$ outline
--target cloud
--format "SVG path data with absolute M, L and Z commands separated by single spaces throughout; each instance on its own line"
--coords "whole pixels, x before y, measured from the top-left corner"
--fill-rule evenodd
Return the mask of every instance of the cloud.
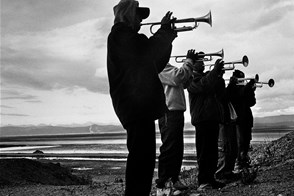
M 18 99 L 25 100 L 29 100 L 37 98 L 35 97 L 37 96 L 27 95 L 18 95 L 20 96 L 16 96 L 8 97 L 10 96 L 0 98 L 3 100 L 5 100 Z
M 1 100 L 5 101 L 8 100 L 21 100 L 29 102 L 40 102 L 39 97 L 34 95 L 30 95 L 26 93 L 24 93 L 19 90 L 1 90 Z M 10 106 L 9 106 L 5 105 L 7 106 L 3 106 L 3 108 L 15 108 Z M 1 106 L 2 108 L 2 105 Z
M 213 25 L 214 30 L 221 32 L 223 34 L 229 34 L 250 33 L 254 31 L 257 31 L 265 27 L 272 25 L 276 25 L 281 21 L 285 19 L 290 18 L 289 14 L 293 13 L 294 5 L 293 0 L 284 0 L 274 1 L 270 0 L 250 1 L 239 1 L 228 0 L 224 1 L 219 1 L 211 2 L 210 6 L 212 7 Z M 283 31 L 287 31 L 287 29 L 283 29 Z
M 87 21 L 67 27 L 45 32 L 39 32 L 19 34 L 5 35 L 3 41 L 3 46 L 1 63 L 3 64 L 2 74 L 3 80 L 3 84 L 12 84 L 30 87 L 38 89 L 49 90 L 61 88 L 71 88 L 82 87 L 94 92 L 108 93 L 108 83 L 105 69 L 104 73 L 95 71 L 106 67 L 106 32 L 107 20 L 103 19 L 94 19 L 96 20 Z
M 60 0 L 56 1 L 38 0 L 1 0 L 1 84 L 2 112 L 6 115 L 3 121 L 23 124 L 32 123 L 36 124 L 40 123 L 96 121 L 107 122 L 108 117 L 117 120 L 113 110 L 109 93 L 106 65 L 107 48 L 106 43 L 113 21 L 113 7 L 119 0 Z M 172 5 L 170 0 L 142 0 L 139 5 L 150 7 L 151 13 L 146 22 L 153 22 L 160 21 L 167 11 L 171 10 L 178 19 L 204 16 L 210 9 L 212 13 L 212 26 L 202 23 L 194 31 L 179 33 L 173 44 L 172 55 L 180 55 L 185 54 L 187 50 L 192 48 L 206 52 L 216 52 L 223 48 L 225 52 L 225 61 L 240 60 L 245 53 L 250 59 L 249 67 L 236 66 L 250 76 L 259 75 L 261 81 L 267 81 L 272 77 L 276 83 L 274 87 L 270 88 L 266 85 L 256 90 L 257 104 L 253 107 L 254 115 L 262 116 L 266 115 L 289 114 L 294 112 L 294 94 L 293 90 L 294 82 L 293 56 L 294 46 L 294 23 L 288 21 L 294 17 L 293 6 L 293 0 L 266 0 L 254 1 L 214 0 L 200 1 L 188 0 L 184 2 L 179 0 L 173 0 Z M 144 27 L 140 31 L 151 37 L 148 27 Z
M 42 101 L 38 100 L 32 100 L 30 101 L 26 101 L 24 102 L 31 103 L 42 103 Z
M 1 116 L 8 116 L 21 117 L 26 117 L 31 115 L 22 114 L 8 113 L 1 113 Z
M 0 105 L 1 108 L 10 109 L 15 108 L 10 106 L 5 105 Z
M 1 0 L 1 33 L 5 34 L 19 32 L 27 32 L 46 31 L 50 30 L 54 28 L 61 28 L 65 26 L 69 26 L 87 20 L 98 18 L 102 16 L 111 16 L 113 13 L 105 13 L 109 10 L 101 9 L 101 8 L 106 6 L 110 1 L 84 0 L 83 1 L 77 0 L 60 0 L 56 1 L 38 0 L 23 0 L 19 1 L 11 0 Z
M 286 17 L 288 13 L 294 10 L 294 4 L 290 2 L 286 3 L 286 1 L 284 2 L 280 2 L 282 1 L 270 6 L 268 6 L 261 10 L 259 14 L 252 18 L 252 19 L 254 22 L 250 25 L 249 29 L 253 29 L 256 30 L 272 24 L 276 23 L 280 21 L 285 17 Z

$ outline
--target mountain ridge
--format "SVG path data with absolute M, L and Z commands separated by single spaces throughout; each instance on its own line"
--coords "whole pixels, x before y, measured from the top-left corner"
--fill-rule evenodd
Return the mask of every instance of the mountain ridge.
M 59 126 L 46 125 L 34 126 L 27 125 L 23 126 L 6 126 L 0 127 L 0 137 L 7 136 L 16 136 L 39 135 L 48 135 L 69 134 L 106 133 L 115 133 L 124 132 L 123 126 L 119 125 L 105 125 L 91 124 L 93 125 L 70 126 L 72 125 L 66 126 L 67 125 Z M 294 115 L 280 115 L 278 116 L 258 117 L 254 118 L 254 124 L 253 131 L 256 130 L 260 131 L 264 128 L 270 128 L 271 130 L 276 129 L 287 129 L 289 128 L 294 129 Z M 185 123 L 185 130 L 194 130 L 194 126 L 189 123 Z

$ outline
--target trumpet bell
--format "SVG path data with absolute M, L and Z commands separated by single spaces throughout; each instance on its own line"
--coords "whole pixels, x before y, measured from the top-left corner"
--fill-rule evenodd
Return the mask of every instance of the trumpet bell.
M 273 87 L 275 83 L 273 79 L 271 79 L 267 82 L 256 82 L 256 85 L 255 86 L 260 88 L 263 87 L 263 84 L 268 84 L 269 87 Z
M 243 64 L 244 67 L 247 67 L 249 64 L 249 60 L 247 56 L 245 54 L 242 58 L 242 60 L 229 62 L 225 62 L 224 65 L 229 65 L 223 68 L 224 71 L 234 70 L 235 69 L 235 65 L 238 64 Z
M 268 82 L 269 87 L 273 87 L 275 83 L 273 79 L 270 79 Z
M 202 22 L 209 24 L 212 28 L 212 22 L 211 11 L 209 11 L 209 13 L 204 16 L 196 18 L 191 18 L 175 20 L 173 24 L 172 25 L 174 30 L 177 32 L 189 31 L 194 29 L 198 27 L 200 25 L 197 23 Z M 190 26 L 176 27 L 175 24 L 177 23 L 194 23 L 194 26 Z
M 247 67 L 249 63 L 249 60 L 247 56 L 245 56 L 247 55 L 243 56 L 242 61 L 243 66 L 244 64 L 244 67 Z
M 209 11 L 209 13 L 202 17 L 196 18 L 195 17 L 195 22 L 203 22 L 209 24 L 212 28 L 212 20 L 211 11 Z
M 258 82 L 259 80 L 259 76 L 260 75 L 256 74 L 254 80 L 255 78 L 255 82 Z

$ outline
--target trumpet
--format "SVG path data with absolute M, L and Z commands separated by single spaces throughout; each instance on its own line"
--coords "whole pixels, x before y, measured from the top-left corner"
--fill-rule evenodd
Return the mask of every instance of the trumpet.
M 257 87 L 261 88 L 263 85 L 264 84 L 268 84 L 269 87 L 273 87 L 275 83 L 273 79 L 269 79 L 269 81 L 267 82 L 257 82 L 255 83 L 255 87 Z
M 244 67 L 247 67 L 249 63 L 249 60 L 247 56 L 245 54 L 242 59 L 242 60 L 237 61 L 227 62 L 224 63 L 224 67 L 223 69 L 224 71 L 233 70 L 235 69 L 235 65 L 238 64 L 243 64 Z M 225 65 L 228 65 L 228 67 L 225 67 Z
M 259 80 L 259 75 L 257 74 L 256 73 L 255 77 L 247 78 L 240 78 L 236 79 L 239 81 L 237 82 L 241 82 L 249 80 L 254 80 L 255 81 L 255 85 Z M 243 85 L 240 83 L 236 84 L 239 85 Z
M 257 74 L 256 73 L 255 77 L 243 78 L 237 78 L 237 81 L 240 82 L 236 84 L 239 85 L 243 85 L 246 83 L 242 83 L 246 81 L 247 83 L 247 80 L 254 80 L 255 81 L 255 85 L 259 80 L 259 75 Z M 225 79 L 225 81 L 230 81 L 230 79 Z
M 198 60 L 201 61 L 199 60 L 203 61 L 211 61 L 213 56 L 217 56 L 222 58 L 223 60 L 224 55 L 224 51 L 223 49 L 219 51 L 214 53 L 200 54 L 198 54 L 198 57 L 202 59 Z M 187 56 L 185 55 L 179 55 L 177 56 L 172 56 L 169 58 L 175 58 L 175 61 L 178 63 L 183 63 Z M 207 56 L 209 58 L 203 58 Z
M 196 18 L 190 18 L 182 19 L 178 19 L 173 22 L 172 23 L 172 29 L 176 31 L 177 32 L 189 31 L 194 29 L 198 27 L 200 25 L 197 23 L 202 22 L 207 23 L 211 26 L 212 26 L 212 22 L 211 11 L 209 11 L 209 13 L 204 16 Z M 161 25 L 161 22 L 152 22 L 150 23 L 142 23 L 141 26 L 147 25 L 151 25 L 150 27 L 150 31 L 153 35 L 154 34 L 153 27 L 157 25 Z M 194 26 L 190 26 L 176 27 L 175 24 L 177 23 L 194 23 Z
M 224 63 L 224 65 L 223 69 L 222 70 L 226 71 L 233 70 L 235 69 L 235 65 L 238 64 L 243 64 L 244 67 L 247 67 L 249 63 L 249 60 L 247 56 L 245 54 L 242 59 L 242 60 L 227 62 Z M 208 64 L 204 66 L 210 66 L 210 70 L 213 65 L 214 67 L 214 64 Z M 227 65 L 229 66 L 224 66 Z

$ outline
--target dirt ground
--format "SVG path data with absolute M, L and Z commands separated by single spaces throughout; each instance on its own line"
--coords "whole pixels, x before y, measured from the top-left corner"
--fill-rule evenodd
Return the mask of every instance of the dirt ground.
M 37 160 L 17 159 L 8 160 L 3 158 L 0 162 L 0 195 L 23 196 L 54 196 L 68 196 L 72 195 L 79 196 L 119 196 L 123 195 L 124 185 L 124 178 L 125 162 L 84 161 L 69 161 L 65 160 L 56 162 L 42 159 Z M 277 140 L 265 145 L 255 146 L 250 154 L 252 160 L 252 164 L 257 170 L 257 176 L 254 181 L 247 184 L 238 181 L 227 184 L 222 190 L 211 190 L 204 192 L 196 192 L 196 177 L 197 169 L 184 170 L 181 175 L 181 181 L 190 187 L 186 192 L 182 193 L 183 196 L 236 196 L 254 195 L 259 196 L 294 196 L 294 130 L 292 132 Z M 150 194 L 155 196 L 155 183 Z M 77 171 L 76 167 L 82 169 Z M 88 170 L 86 168 L 93 168 Z

